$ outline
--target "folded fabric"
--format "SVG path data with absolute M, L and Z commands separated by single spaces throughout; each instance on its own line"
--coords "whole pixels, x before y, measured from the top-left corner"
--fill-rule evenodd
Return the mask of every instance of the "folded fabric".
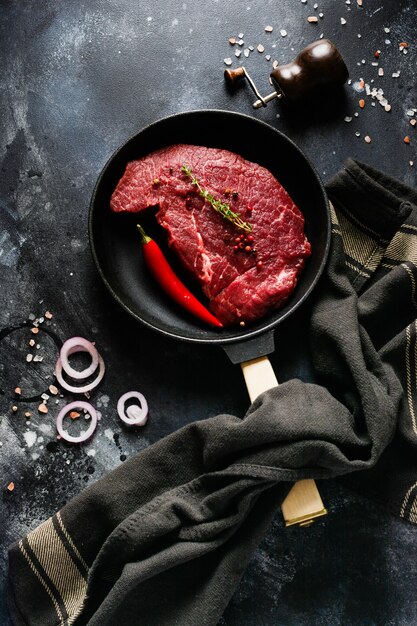
M 214 626 L 223 612 L 249 560 L 292 481 L 307 477 L 327 478 L 367 469 L 369 487 L 375 480 L 370 472 L 392 439 L 405 450 L 417 445 L 415 352 L 416 334 L 417 192 L 364 165 L 351 160 L 327 187 L 332 204 L 333 233 L 329 263 L 310 304 L 309 332 L 310 348 L 316 384 L 291 380 L 257 398 L 243 419 L 226 414 L 190 424 L 151 446 L 78 495 L 59 512 L 9 549 L 9 601 L 14 624 L 35 626 L 79 625 Z M 404 454 L 405 468 L 397 473 L 401 482 L 389 481 L 400 514 L 415 522 L 417 461 Z

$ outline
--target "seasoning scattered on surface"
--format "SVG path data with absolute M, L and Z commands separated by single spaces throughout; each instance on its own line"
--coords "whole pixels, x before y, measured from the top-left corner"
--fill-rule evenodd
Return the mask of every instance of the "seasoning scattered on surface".
M 50 311 L 46 311 L 44 315 L 46 319 L 51 320 L 53 316 L 51 312 Z
M 10 482 L 7 487 L 7 491 L 12 492 L 14 491 L 15 487 L 15 486 L 14 482 Z
M 309 16 L 307 19 L 308 22 L 311 23 L 318 23 L 318 17 L 314 16 Z
M 340 17 L 340 21 L 341 25 L 346 25 L 347 21 L 346 19 L 342 17 L 341 19 Z
M 230 45 L 234 46 L 235 45 L 237 40 L 236 39 L 235 37 L 230 37 L 228 41 Z
M 257 46 L 257 50 L 259 53 L 263 53 L 265 49 L 265 48 L 262 44 L 258 44 Z
M 59 393 L 59 389 L 54 385 L 50 385 L 48 388 L 51 394 L 56 395 Z
M 12 412 L 15 413 L 17 412 L 18 408 L 16 405 L 13 405 L 12 408 Z
M 21 395 L 21 393 L 22 391 L 20 387 L 16 387 L 14 391 L 15 394 L 17 395 Z
M 405 144 L 410 144 L 410 138 L 409 136 L 405 136 L 403 140 Z
M 39 328 L 38 328 L 34 326 L 34 327 L 31 328 L 31 332 L 34 334 L 38 334 L 39 332 Z
M 364 141 L 369 144 L 372 141 L 370 136 L 368 135 L 367 134 L 364 138 Z
M 225 58 L 224 60 L 224 64 L 228 66 L 230 66 L 232 64 L 232 60 L 229 56 L 229 58 Z
M 47 414 L 48 412 L 48 408 L 45 403 L 41 403 L 38 407 L 38 411 L 43 414 Z
M 265 32 L 269 33 L 273 32 L 273 27 L 269 25 L 268 24 L 265 28 Z
M 73 420 L 78 419 L 80 417 L 80 413 L 76 411 L 72 411 L 69 413 L 69 417 Z
M 364 99 L 360 99 L 359 101 L 359 105 L 362 110 L 365 106 L 365 101 Z

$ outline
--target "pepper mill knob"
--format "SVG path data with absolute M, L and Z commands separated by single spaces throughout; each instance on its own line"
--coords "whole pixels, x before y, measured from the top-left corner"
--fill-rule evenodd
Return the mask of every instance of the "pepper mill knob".
M 232 87 L 236 86 L 236 85 L 241 79 L 246 77 L 245 68 L 241 66 L 235 69 L 224 69 L 224 76 L 228 85 Z
M 271 72 L 271 80 L 276 92 L 282 94 L 283 98 L 293 102 L 303 100 L 322 89 L 342 86 L 348 78 L 348 70 L 340 53 L 334 44 L 329 39 L 324 39 L 313 42 L 301 51 L 293 62 L 279 66 Z

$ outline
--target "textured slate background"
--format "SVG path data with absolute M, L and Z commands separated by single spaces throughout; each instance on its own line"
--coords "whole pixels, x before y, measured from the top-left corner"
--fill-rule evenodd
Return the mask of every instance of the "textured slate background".
M 134 324 L 112 303 L 99 282 L 88 248 L 87 227 L 88 204 L 96 177 L 115 148 L 149 122 L 169 114 L 192 109 L 221 108 L 252 114 L 286 132 L 303 148 L 325 181 L 352 155 L 414 185 L 415 134 L 406 112 L 417 105 L 415 81 L 416 53 L 414 41 L 417 6 L 407 0 L 363 0 L 363 9 L 342 0 L 321 0 L 316 11 L 311 0 L 199 2 L 105 0 L 41 2 L 1 0 L 0 5 L 0 106 L 2 122 L 0 130 L 0 328 L 9 328 L 51 310 L 53 319 L 43 325 L 63 339 L 77 334 L 95 340 L 107 364 L 107 377 L 93 398 L 103 417 L 95 438 L 82 449 L 55 443 L 53 417 L 68 398 L 49 399 L 49 415 L 38 415 L 38 401 L 20 403 L 17 415 L 11 415 L 12 391 L 19 384 L 30 396 L 42 393 L 49 383 L 56 352 L 52 339 L 42 331 L 37 337 L 42 363 L 26 364 L 28 329 L 20 329 L 0 341 L 0 478 L 1 590 L 6 568 L 6 546 L 40 523 L 76 493 L 140 449 L 190 421 L 228 411 L 243 416 L 248 400 L 238 367 L 232 366 L 220 349 L 197 349 L 165 340 Z M 320 485 L 331 515 L 307 530 L 284 530 L 279 513 L 259 548 L 221 622 L 223 626 L 381 625 L 410 626 L 417 623 L 415 542 L 417 529 L 389 516 L 380 507 L 334 483 Z M 239 64 L 227 39 L 242 32 L 246 46 L 263 43 L 266 53 L 252 52 L 244 63 L 262 92 L 267 92 L 270 66 L 264 55 L 286 62 L 321 33 L 335 41 L 347 61 L 353 81 L 331 114 L 293 113 L 272 102 L 266 110 L 252 111 L 252 94 L 247 87 L 232 96 L 223 83 L 224 58 L 231 56 L 235 67 Z M 298 356 L 302 341 L 295 318 L 277 331 L 277 351 L 272 360 L 280 380 L 295 376 L 308 379 L 308 371 Z M 130 433 L 121 427 L 115 412 L 116 399 L 128 389 L 139 389 L 149 398 L 151 420 L 141 433 Z M 383 90 L 393 109 L 389 114 L 367 97 L 364 111 L 358 108 L 357 82 L 361 79 Z M 381 49 L 382 78 L 372 64 L 374 50 Z M 9 625 L 3 593 L 0 598 L 0 625 Z M 307 16 L 323 13 L 318 25 L 307 24 Z M 410 43 L 407 56 L 398 50 L 402 40 Z M 11 495 L 3 490 L 11 480 L 17 485 Z M 275 27 L 272 34 L 263 32 L 268 23 Z M 409 147 L 402 142 L 406 133 L 412 138 Z M 23 414 L 26 409 L 34 413 L 28 421 Z M 367 133 L 373 138 L 369 146 L 363 139 Z

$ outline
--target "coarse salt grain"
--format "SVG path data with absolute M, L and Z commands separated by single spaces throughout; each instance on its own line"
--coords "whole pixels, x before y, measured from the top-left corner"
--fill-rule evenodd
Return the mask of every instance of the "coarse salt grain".
M 258 44 L 257 46 L 257 50 L 259 53 L 263 53 L 265 49 L 263 45 L 262 44 Z
M 348 123 L 352 121 L 353 118 L 349 116 L 346 116 L 344 119 L 344 121 Z
M 381 66 L 378 70 L 378 74 L 379 76 L 383 76 L 384 74 L 384 70 Z
M 43 414 L 47 414 L 48 413 L 48 409 L 45 403 L 41 403 L 38 407 L 38 411 Z
M 417 124 L 417 120 L 415 119 L 411 119 L 410 122 L 411 125 L 414 126 Z
M 387 104 L 384 108 L 386 112 L 390 112 L 392 107 L 390 106 L 392 105 Z
M 368 135 L 367 134 L 364 138 L 364 141 L 369 144 L 372 141 L 370 136 Z
M 311 23 L 318 23 L 318 17 L 314 16 L 309 16 L 307 19 L 308 22 Z
M 341 17 L 340 20 L 341 25 L 345 25 L 347 22 L 347 20 L 345 18 Z
M 282 37 L 286 37 L 287 35 L 287 31 L 285 29 L 281 29 L 283 30 L 280 30 L 280 33 Z
M 224 60 L 224 64 L 228 66 L 230 66 L 232 63 L 232 59 L 230 58 L 225 58 Z
M 26 360 L 28 363 L 32 361 L 33 359 L 33 355 L 31 354 L 27 354 L 26 356 Z
M 273 32 L 273 27 L 269 25 L 267 25 L 264 30 L 265 30 L 265 32 L 269 33 Z
M 235 45 L 237 40 L 236 39 L 235 37 L 230 37 L 228 41 L 230 45 L 234 46 Z

